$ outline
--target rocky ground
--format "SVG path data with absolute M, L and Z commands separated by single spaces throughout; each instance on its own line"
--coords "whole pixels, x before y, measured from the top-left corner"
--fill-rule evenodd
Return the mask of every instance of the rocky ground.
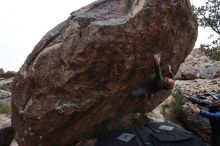
M 193 50 L 189 56 L 187 57 L 185 61 L 181 66 L 176 76 L 179 79 L 176 81 L 176 85 L 175 89 L 181 90 L 184 94 L 191 95 L 199 95 L 203 98 L 206 98 L 212 101 L 212 97 L 208 95 L 220 92 L 220 62 L 211 60 L 202 52 L 199 50 Z M 196 106 L 186 101 L 181 106 L 181 110 L 183 115 L 181 115 L 181 121 L 178 121 L 180 125 L 198 134 L 204 140 L 208 143 L 210 142 L 210 128 L 208 120 L 192 112 L 192 108 Z M 6 78 L 0 78 L 0 126 L 4 124 L 5 122 L 10 121 L 10 107 L 11 93 L 10 91 L 13 78 L 4 79 Z M 167 104 L 169 107 L 173 106 L 175 98 L 171 95 L 170 97 L 150 113 L 147 114 L 148 118 L 149 118 L 153 121 L 159 122 L 169 120 L 164 113 L 165 110 L 165 113 Z M 16 142 L 13 142 L 12 146 L 17 146 Z
M 176 73 L 176 78 L 180 80 L 186 80 L 203 79 L 211 79 L 220 77 L 220 61 L 216 61 L 212 60 L 207 56 L 199 49 L 194 49 L 187 58 L 186 58 L 184 63 L 182 63 L 177 74 Z

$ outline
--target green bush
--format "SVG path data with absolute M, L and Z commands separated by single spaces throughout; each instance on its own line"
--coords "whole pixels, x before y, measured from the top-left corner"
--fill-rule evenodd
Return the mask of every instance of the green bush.
M 3 114 L 10 115 L 11 113 L 11 105 L 9 104 L 0 104 L 0 113 Z
M 182 106 L 186 101 L 184 97 L 184 95 L 181 89 L 180 88 L 176 88 L 172 93 L 173 97 L 173 99 L 169 102 L 164 105 L 163 104 L 162 111 L 163 109 L 163 114 L 166 120 L 173 121 L 171 122 L 177 123 L 181 122 L 181 120 L 183 116 L 182 110 Z
M 1 91 L 2 90 L 9 91 L 11 90 L 11 85 L 7 84 L 2 85 L 4 86 L 0 86 Z
M 184 95 L 183 91 L 179 88 L 176 88 L 173 92 L 172 94 L 174 98 L 174 99 L 171 106 L 171 117 L 176 120 L 179 121 L 181 121 L 182 115 L 183 117 L 182 109 L 182 105 L 184 105 L 186 101 Z
M 200 46 L 202 51 L 213 60 L 220 61 L 220 47 L 212 47 L 209 45 L 202 45 Z

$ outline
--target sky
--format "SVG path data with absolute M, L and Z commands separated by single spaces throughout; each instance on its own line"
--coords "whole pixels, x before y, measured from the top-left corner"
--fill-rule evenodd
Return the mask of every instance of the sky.
M 0 3 L 0 68 L 2 68 L 6 71 L 18 71 L 24 62 L 35 46 L 45 34 L 55 26 L 69 17 L 70 13 L 94 1 L 95 0 L 1 0 Z M 201 42 L 208 42 L 207 37 L 213 32 L 209 29 L 199 28 L 199 36 L 195 47 L 198 47 Z M 197 6 L 204 4 L 205 0 L 191 0 L 191 3 Z

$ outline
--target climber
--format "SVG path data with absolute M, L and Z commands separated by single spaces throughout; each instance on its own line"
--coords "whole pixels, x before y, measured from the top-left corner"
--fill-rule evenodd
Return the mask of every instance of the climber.
M 150 84 L 146 86 L 147 85 L 142 86 L 135 90 L 131 92 L 131 95 L 137 97 L 142 97 L 148 95 L 149 98 L 152 97 L 153 93 L 155 93 L 160 90 L 169 90 L 173 88 L 174 86 L 174 76 L 171 70 L 171 65 L 168 65 L 168 69 L 169 73 L 168 72 L 168 77 L 164 77 L 163 79 L 160 66 L 160 54 L 156 54 L 154 55 L 155 73 L 155 77 Z
M 11 127 L 6 127 L 2 129 L 0 129 L 0 146 L 10 146 L 11 143 L 14 137 L 14 129 Z
M 196 97 L 190 96 L 186 96 L 188 100 L 190 100 L 192 103 L 200 105 L 209 109 L 209 111 L 200 110 L 198 107 L 192 108 L 192 111 L 195 113 L 199 114 L 204 117 L 209 119 L 210 124 L 211 128 L 211 135 L 212 145 L 215 146 L 220 146 L 220 100 L 220 94 L 216 94 L 215 97 L 219 98 L 212 101 L 200 99 Z

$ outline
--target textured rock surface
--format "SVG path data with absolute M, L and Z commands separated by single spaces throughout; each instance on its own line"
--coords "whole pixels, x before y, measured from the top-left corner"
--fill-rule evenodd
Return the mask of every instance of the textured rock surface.
M 12 83 L 14 78 L 7 78 L 9 79 L 2 78 L 2 80 L 0 80 L 0 87 L 7 86 L 11 86 Z
M 220 92 L 220 78 L 217 78 L 213 79 L 204 79 L 188 80 L 185 81 L 183 80 L 176 81 L 176 86 L 178 86 L 182 91 L 188 95 L 200 95 L 200 96 L 209 98 L 210 100 L 213 99 L 211 96 L 207 96 L 207 94 L 214 94 Z
M 210 125 L 208 119 L 205 118 L 200 115 L 193 112 L 192 109 L 193 108 L 195 108 L 193 104 L 187 102 L 187 103 L 182 106 L 183 115 L 182 120 L 183 123 L 185 127 L 191 131 L 192 131 L 202 138 L 205 142 L 210 144 L 211 142 L 211 134 Z M 208 109 L 203 109 L 206 110 Z M 201 106 L 200 108 L 202 108 Z
M 194 49 L 186 59 L 181 65 L 179 70 L 176 76 L 177 79 L 185 80 L 204 79 L 208 79 L 220 77 L 220 61 L 215 61 L 211 60 L 208 56 L 206 56 L 204 52 L 199 49 Z
M 2 78 L 4 74 L 4 71 L 1 67 L 0 69 L 0 78 Z
M 0 104 L 9 103 L 10 103 L 11 99 L 11 92 L 2 90 L 0 90 Z
M 17 73 L 13 71 L 8 71 L 4 73 L 3 77 L 6 78 L 11 78 L 15 77 Z
M 154 67 L 153 60 L 153 53 L 162 52 L 162 64 L 163 72 L 168 64 L 172 64 L 175 73 L 193 47 L 197 34 L 197 28 L 193 20 L 191 7 L 188 0 L 169 1 L 159 0 L 100 0 L 71 14 L 69 18 L 47 33 L 36 46 L 23 65 L 14 81 L 12 96 L 12 125 L 15 127 L 17 140 L 20 146 L 34 146 L 38 145 L 47 146 L 65 146 L 71 145 L 82 139 L 100 132 L 107 130 L 124 127 L 126 125 L 118 123 L 122 117 L 128 114 L 137 112 L 150 111 L 163 100 L 167 97 L 168 93 L 158 96 L 154 96 L 151 100 L 143 98 L 137 98 L 129 96 L 130 92 L 143 84 L 148 84 L 153 78 Z
M 11 88 L 11 83 L 12 85 L 13 78 L 5 79 L 3 77 L 1 81 L 0 79 L 0 105 L 3 104 L 10 104 L 11 102 L 11 90 L 10 92 Z

